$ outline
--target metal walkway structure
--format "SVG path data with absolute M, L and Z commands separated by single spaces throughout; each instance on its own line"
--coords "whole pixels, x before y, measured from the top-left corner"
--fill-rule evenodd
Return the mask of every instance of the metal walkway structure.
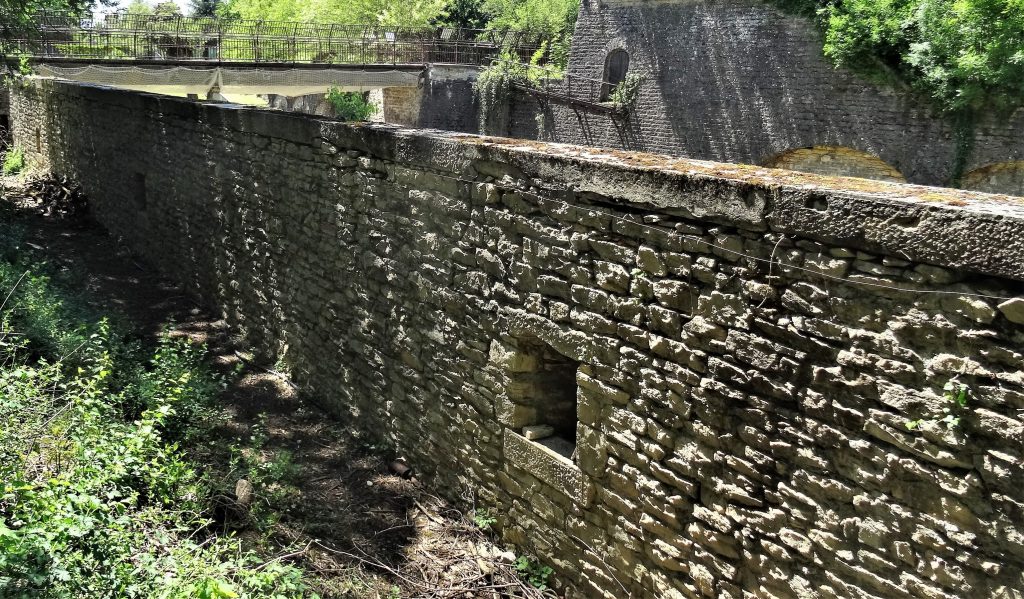
M 540 38 L 515 31 L 438 28 L 392 27 L 221 19 L 175 16 L 111 14 L 98 19 L 82 18 L 66 13 L 41 13 L 5 41 L 12 55 L 26 56 L 40 75 L 153 92 L 218 97 L 220 93 L 302 95 L 323 92 L 332 87 L 349 90 L 416 86 L 428 65 L 486 66 L 505 51 L 527 60 L 540 46 Z
M 219 19 L 196 17 L 118 14 L 105 15 L 102 19 L 82 18 L 62 13 L 42 13 L 11 40 L 12 49 L 36 62 L 68 64 L 79 63 L 148 66 L 220 66 L 228 64 L 246 67 L 324 65 L 364 66 L 446 64 L 483 66 L 489 64 L 504 48 L 526 61 L 540 45 L 539 37 L 513 31 L 434 28 L 393 27 Z

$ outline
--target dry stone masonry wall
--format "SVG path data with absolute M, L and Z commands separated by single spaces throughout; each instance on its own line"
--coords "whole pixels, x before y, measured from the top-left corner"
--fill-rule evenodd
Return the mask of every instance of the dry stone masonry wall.
M 283 357 L 296 381 L 333 412 L 383 436 L 449 496 L 492 509 L 505 539 L 541 556 L 573 597 L 829 597 L 884 598 L 1022 597 L 1024 554 L 1024 372 L 1024 207 L 1008 198 L 744 167 L 377 125 L 351 126 L 319 118 L 49 82 L 30 82 L 14 92 L 15 138 L 36 160 L 83 182 L 98 220 L 148 260 L 222 311 L 268 359 Z M 953 429 L 927 423 L 909 431 L 906 422 L 941 415 L 943 386 L 953 378 L 971 390 Z

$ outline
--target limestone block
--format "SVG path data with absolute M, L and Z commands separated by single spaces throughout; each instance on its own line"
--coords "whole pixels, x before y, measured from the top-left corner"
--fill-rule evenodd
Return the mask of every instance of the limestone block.
M 529 440 L 540 440 L 552 436 L 555 432 L 553 426 L 541 424 L 543 425 L 532 425 L 523 427 L 522 433 L 525 438 Z
M 1024 298 L 1017 297 L 1010 299 L 998 304 L 999 311 L 1011 322 L 1018 324 L 1024 324 Z
M 656 276 L 664 276 L 668 274 L 668 268 L 658 253 L 653 247 L 646 245 L 641 245 L 637 251 L 636 260 L 636 266 L 640 269 L 649 274 Z
M 965 295 L 961 296 L 945 296 L 939 301 L 942 308 L 946 310 L 963 316 L 978 323 L 985 324 L 992 322 L 996 315 L 996 310 L 987 302 L 979 298 Z
M 589 504 L 591 489 L 581 470 L 568 459 L 540 444 L 530 441 L 509 429 L 505 429 L 503 439 L 505 461 L 531 474 L 555 491 L 563 494 L 572 501 L 584 505 Z

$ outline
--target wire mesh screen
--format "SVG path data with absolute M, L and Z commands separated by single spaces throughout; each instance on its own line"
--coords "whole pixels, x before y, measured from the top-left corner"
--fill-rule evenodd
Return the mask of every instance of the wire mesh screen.
M 310 94 L 323 94 L 331 86 L 346 91 L 362 91 L 390 87 L 415 87 L 419 79 L 419 73 L 395 70 L 372 71 L 310 68 L 294 69 L 269 69 L 218 67 L 146 67 L 94 64 L 81 66 L 38 65 L 38 75 L 149 92 L 182 96 L 194 94 L 204 98 L 214 89 L 224 96 L 274 94 L 292 97 Z
M 44 13 L 12 41 L 16 50 L 34 57 L 72 60 L 248 62 L 348 64 L 402 64 L 447 63 L 485 66 L 502 51 L 510 51 L 525 61 L 540 47 L 538 36 L 513 31 L 431 28 L 392 27 L 221 19 L 175 16 L 111 14 L 99 19 L 79 18 L 63 13 Z

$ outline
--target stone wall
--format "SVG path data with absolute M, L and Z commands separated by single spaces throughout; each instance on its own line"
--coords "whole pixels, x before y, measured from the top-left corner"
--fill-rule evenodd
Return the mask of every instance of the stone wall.
M 966 174 L 963 178 L 961 186 L 965 189 L 995 193 L 1005 193 L 1024 197 L 1024 161 L 1008 161 L 980 168 Z
M 333 413 L 379 434 L 448 496 L 493 510 L 505 539 L 542 557 L 573 597 L 835 597 L 882 598 L 1022 597 L 1024 556 L 1024 355 L 1024 207 L 1005 197 L 893 184 L 379 125 L 352 126 L 296 114 L 222 106 L 53 82 L 32 82 L 14 93 L 15 138 L 39 161 L 82 181 L 98 220 L 147 260 L 218 308 L 268 360 L 282 357 L 296 381 Z M 943 414 L 943 386 L 953 378 L 971 389 L 956 427 L 927 423 L 909 431 L 907 422 Z M 544 439 L 527 439 L 546 424 L 555 434 Z
M 10 96 L 9 91 L 6 86 L 0 84 L 0 141 L 4 141 L 8 138 L 9 124 L 9 118 L 10 106 L 9 108 Z
M 951 121 L 933 113 L 926 102 L 890 88 L 874 85 L 844 70 L 834 68 L 823 55 L 820 34 L 810 19 L 786 14 L 764 0 L 639 0 L 617 1 L 583 0 L 571 52 L 569 74 L 603 80 L 605 60 L 610 51 L 623 48 L 630 54 L 630 72 L 645 75 L 636 104 L 626 117 L 614 117 L 581 107 L 549 102 L 543 105 L 524 93 L 514 98 L 511 136 L 671 154 L 693 158 L 763 165 L 783 152 L 819 146 L 843 147 L 877 157 L 912 183 L 950 185 L 956 170 L 956 131 Z M 997 163 L 1024 159 L 1024 112 L 1013 115 L 989 115 L 976 124 L 970 153 L 961 169 L 962 174 Z M 821 162 L 799 165 L 818 172 Z M 1015 192 L 1020 188 L 1011 186 L 1000 192 Z M 832 174 L 835 162 L 821 174 Z
M 847 148 L 830 146 L 816 146 L 812 148 L 806 148 L 788 151 L 766 161 L 765 166 L 776 168 L 836 176 L 848 176 L 895 182 L 906 182 L 900 173 L 876 157 Z
M 467 67 L 440 65 L 430 65 L 422 84 L 421 101 L 417 126 L 427 128 L 434 128 L 458 132 L 475 133 L 479 131 L 477 116 L 477 102 L 473 88 L 479 69 L 472 67 Z

